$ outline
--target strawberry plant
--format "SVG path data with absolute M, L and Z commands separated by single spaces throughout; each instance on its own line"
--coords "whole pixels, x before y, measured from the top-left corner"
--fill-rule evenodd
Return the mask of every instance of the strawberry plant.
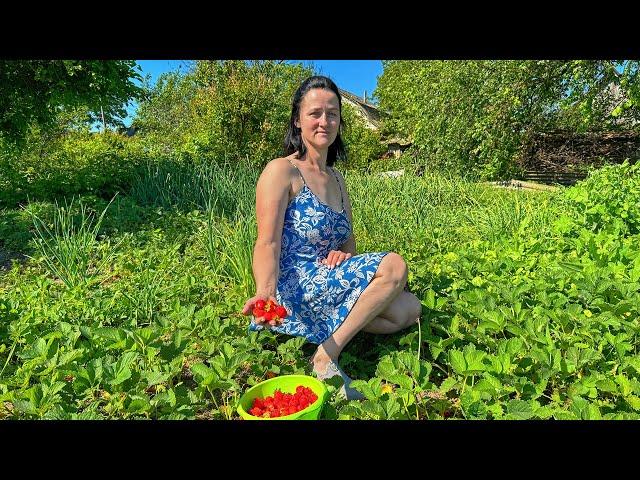
M 330 396 L 321 414 L 328 419 L 640 419 L 640 358 L 638 328 L 640 313 L 640 258 L 634 201 L 638 180 L 635 166 L 625 165 L 592 173 L 587 181 L 555 194 L 504 191 L 498 194 L 482 185 L 427 173 L 424 177 L 378 178 L 351 171 L 345 176 L 354 205 L 354 227 L 361 251 L 395 250 L 407 260 L 410 286 L 424 306 L 420 324 L 392 335 L 359 334 L 345 347 L 339 363 L 354 380 L 352 386 L 366 397 L 362 402 L 345 401 L 337 395 L 341 380 L 326 381 Z M 306 359 L 316 348 L 301 337 L 291 337 L 266 330 L 247 333 L 246 318 L 238 312 L 247 292 L 245 252 L 251 250 L 250 222 L 245 219 L 246 235 L 207 238 L 210 222 L 227 222 L 220 235 L 232 232 L 234 219 L 232 174 L 228 176 L 220 199 L 213 189 L 176 202 L 187 188 L 171 190 L 165 199 L 120 194 L 113 202 L 86 195 L 80 199 L 88 211 L 103 212 L 102 223 L 90 246 L 88 260 L 69 283 L 47 265 L 62 266 L 50 252 L 37 248 L 38 238 L 29 211 L 51 229 L 59 208 L 54 203 L 32 202 L 23 209 L 0 209 L 0 247 L 32 256 L 0 268 L 0 418 L 110 419 L 238 419 L 234 408 L 243 390 L 279 374 L 312 374 Z M 287 322 L 286 312 L 266 303 L 254 305 L 258 317 Z M 222 266 L 214 264 L 216 248 L 225 248 L 238 241 L 237 251 L 228 250 Z M 373 188 L 388 207 L 368 201 Z M 249 195 L 244 179 L 236 195 Z M 200 177 L 199 186 L 216 184 Z

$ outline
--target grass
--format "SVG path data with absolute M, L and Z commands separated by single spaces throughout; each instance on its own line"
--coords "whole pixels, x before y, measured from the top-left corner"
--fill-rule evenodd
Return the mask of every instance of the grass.
M 238 285 L 246 298 L 252 297 L 255 293 L 255 283 L 252 268 L 253 249 L 256 237 L 255 215 L 236 214 L 232 220 L 216 216 L 213 210 L 208 210 L 207 215 L 206 228 L 204 229 L 203 242 L 209 264 L 214 274 L 225 281 Z
M 227 163 L 217 164 L 197 164 L 193 165 L 171 162 L 149 163 L 137 173 L 137 177 L 130 192 L 131 198 L 141 205 L 153 205 L 165 208 L 177 208 L 183 210 L 199 209 L 213 212 L 217 215 L 230 217 L 239 212 L 244 213 L 252 210 L 258 173 L 245 158 L 234 164 Z
M 113 256 L 113 252 L 117 245 L 111 246 L 109 240 L 99 243 L 98 236 L 105 214 L 113 199 L 96 218 L 96 212 L 91 211 L 80 199 L 77 204 L 73 198 L 70 203 L 59 206 L 56 202 L 52 226 L 50 225 L 29 209 L 25 209 L 32 219 L 36 237 L 35 244 L 38 252 L 46 267 L 52 275 L 60 280 L 69 288 L 85 284 L 102 272 Z

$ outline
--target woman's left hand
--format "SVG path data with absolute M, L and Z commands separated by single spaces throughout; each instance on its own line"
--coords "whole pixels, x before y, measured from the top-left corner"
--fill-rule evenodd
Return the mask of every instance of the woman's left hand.
M 334 266 L 338 266 L 344 261 L 352 257 L 352 253 L 346 253 L 341 251 L 331 250 L 325 259 L 322 259 L 321 263 L 328 266 L 331 270 Z

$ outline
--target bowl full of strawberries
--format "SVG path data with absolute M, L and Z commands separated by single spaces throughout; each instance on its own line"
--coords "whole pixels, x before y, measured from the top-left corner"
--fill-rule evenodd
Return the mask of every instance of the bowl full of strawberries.
M 314 420 L 319 418 L 327 393 L 325 385 L 314 377 L 303 375 L 283 375 L 271 378 L 255 385 L 248 390 L 241 396 L 237 410 L 239 415 L 245 420 Z

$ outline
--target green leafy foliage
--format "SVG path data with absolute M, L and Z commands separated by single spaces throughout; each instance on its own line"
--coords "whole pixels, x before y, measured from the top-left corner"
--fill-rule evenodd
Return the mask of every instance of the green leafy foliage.
M 145 157 L 138 144 L 131 139 L 109 130 L 102 132 L 91 132 L 87 124 L 80 122 L 84 111 L 80 110 L 75 113 L 58 117 L 58 123 L 47 133 L 36 127 L 30 129 L 26 135 L 27 143 L 19 152 L 0 148 L 0 205 L 13 206 L 31 199 L 47 200 L 80 194 L 92 194 L 111 199 L 117 192 L 127 190 L 134 180 L 134 176 L 138 168 L 145 164 Z
M 568 192 L 567 199 L 575 209 L 583 218 L 589 228 L 596 231 L 605 231 L 626 236 L 640 233 L 640 181 L 638 177 L 640 170 L 640 164 L 631 164 L 626 162 L 619 166 L 606 166 L 591 173 L 587 180 Z
M 355 169 L 361 171 L 367 171 L 372 163 L 385 153 L 386 147 L 381 140 L 379 131 L 368 128 L 364 121 L 351 105 L 343 101 L 342 111 L 342 115 L 345 125 L 342 137 L 346 147 L 348 159 L 344 167 L 348 169 Z
M 411 140 L 415 151 L 428 167 L 451 170 L 460 174 L 483 178 L 511 177 L 517 170 L 517 160 L 528 137 L 533 133 L 553 129 L 566 129 L 578 131 L 627 128 L 640 118 L 638 61 L 412 61 L 383 61 L 383 71 L 374 94 L 379 98 L 381 110 L 387 114 L 383 119 L 382 131 L 385 135 L 400 136 Z
M 126 116 L 126 105 L 130 100 L 139 98 L 142 94 L 141 88 L 135 84 L 133 80 L 141 80 L 136 62 L 132 60 L 2 60 L 0 64 L 0 139 L 9 144 L 23 145 L 27 131 L 34 124 L 45 129 L 54 124 L 60 110 L 71 109 L 82 106 L 87 107 L 90 121 L 102 120 L 102 115 L 109 124 L 117 124 L 118 120 Z
M 177 73 L 164 74 L 149 92 L 147 101 L 141 103 L 134 122 L 143 134 L 140 139 L 149 155 L 154 158 L 170 158 L 195 162 L 220 163 L 247 158 L 255 165 L 263 165 L 282 154 L 282 145 L 291 109 L 290 101 L 295 90 L 305 77 L 311 75 L 311 71 L 301 66 L 272 61 L 225 61 L 197 61 L 191 71 L 184 75 Z

